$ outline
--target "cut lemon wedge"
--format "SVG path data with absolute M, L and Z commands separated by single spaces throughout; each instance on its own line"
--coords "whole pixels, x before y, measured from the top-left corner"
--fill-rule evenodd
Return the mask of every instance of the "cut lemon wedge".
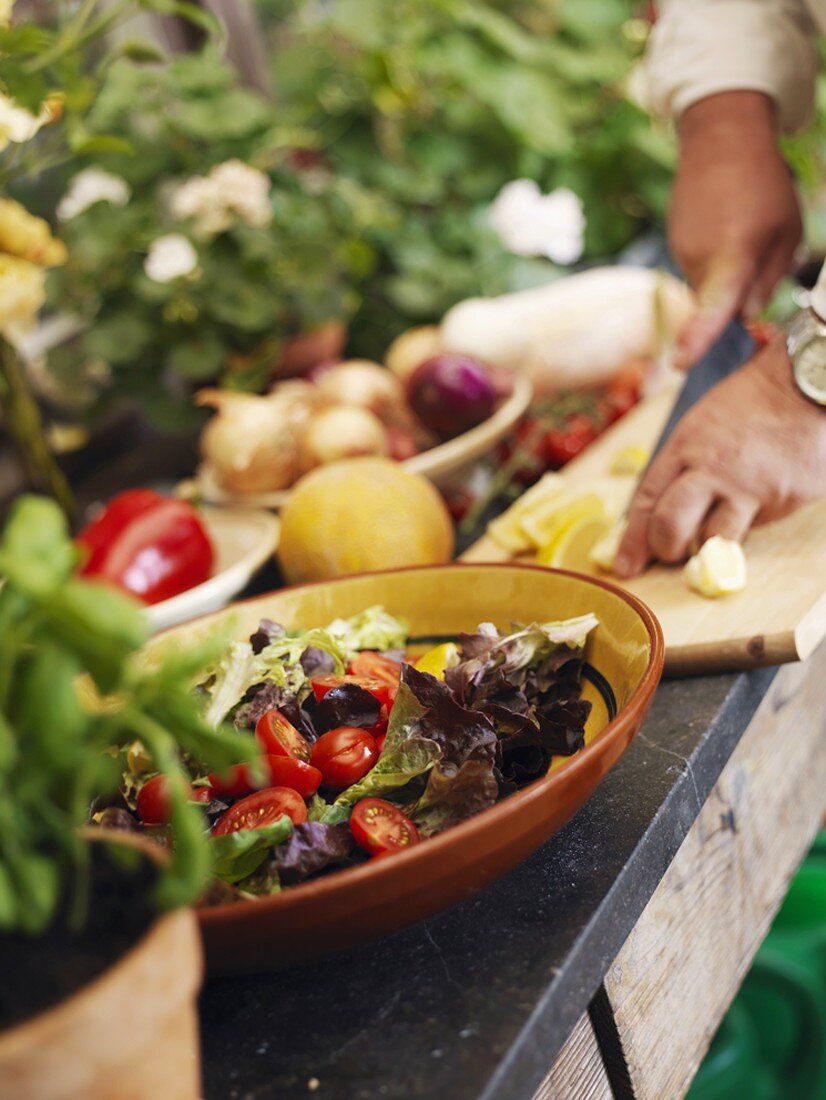
M 540 547 L 543 553 L 548 552 L 558 538 L 562 536 L 569 528 L 587 519 L 602 518 L 606 516 L 605 504 L 601 496 L 591 491 L 578 496 L 563 498 L 558 502 L 551 501 L 544 510 L 531 513 L 522 518 L 522 528 L 534 545 Z
M 537 558 L 538 563 L 559 568 L 567 568 L 580 571 L 587 570 L 590 564 L 590 554 L 595 544 L 605 537 L 612 527 L 612 520 L 604 514 L 582 516 L 557 534 L 554 540 L 541 549 Z
M 541 478 L 539 482 L 528 490 L 504 513 L 490 522 L 487 529 L 489 535 L 504 548 L 517 553 L 531 549 L 534 544 L 524 531 L 522 525 L 522 518 L 537 510 L 542 510 L 560 496 L 565 483 L 558 473 L 548 473 Z
M 589 564 L 593 565 L 605 572 L 612 572 L 620 543 L 625 532 L 626 526 L 625 518 L 613 523 L 609 530 L 592 547 L 588 556 Z
M 415 667 L 420 671 L 428 673 L 440 680 L 444 680 L 445 672 L 448 668 L 454 667 L 459 663 L 460 657 L 459 647 L 455 643 L 449 642 L 434 647 L 423 654 L 416 662 Z
M 708 598 L 715 598 L 742 590 L 747 584 L 747 571 L 745 555 L 739 542 L 714 536 L 705 542 L 699 552 L 688 561 L 683 571 L 683 578 L 689 588 Z

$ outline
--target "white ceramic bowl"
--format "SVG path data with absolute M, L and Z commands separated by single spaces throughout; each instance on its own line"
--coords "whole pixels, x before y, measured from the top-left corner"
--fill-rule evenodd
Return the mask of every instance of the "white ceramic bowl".
M 180 594 L 146 608 L 145 612 L 154 630 L 161 630 L 223 607 L 246 586 L 258 570 L 274 552 L 277 546 L 280 524 L 278 519 L 269 512 L 244 508 L 231 508 L 206 506 L 199 510 L 214 547 L 216 557 L 213 575 L 206 581 Z

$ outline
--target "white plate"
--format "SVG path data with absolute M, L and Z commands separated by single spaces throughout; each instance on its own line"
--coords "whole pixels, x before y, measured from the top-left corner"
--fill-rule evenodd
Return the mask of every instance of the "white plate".
M 147 607 L 145 611 L 153 629 L 157 631 L 189 620 L 202 614 L 222 608 L 247 585 L 254 575 L 276 549 L 279 532 L 279 520 L 268 511 L 257 511 L 246 508 L 220 508 L 207 506 L 199 510 L 215 550 L 215 563 L 213 576 L 206 581 L 176 596 Z
M 501 442 L 529 407 L 533 395 L 532 384 L 522 375 L 513 375 L 513 392 L 492 416 L 480 424 L 456 437 L 402 462 L 402 466 L 411 472 L 420 474 L 440 485 L 454 478 Z M 285 505 L 291 490 L 254 494 L 233 494 L 222 487 L 209 467 L 204 464 L 199 469 L 193 482 L 186 483 L 183 495 L 189 495 L 190 486 L 205 501 L 217 504 L 231 504 L 237 507 L 278 510 Z

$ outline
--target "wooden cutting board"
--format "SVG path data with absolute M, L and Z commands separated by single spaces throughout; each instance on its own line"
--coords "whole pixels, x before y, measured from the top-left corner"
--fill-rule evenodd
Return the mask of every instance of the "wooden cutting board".
M 745 543 L 749 582 L 744 591 L 711 601 L 686 589 L 679 567 L 654 566 L 634 581 L 620 583 L 645 601 L 660 619 L 666 641 L 666 672 L 676 676 L 730 670 L 797 661 L 808 656 L 826 635 L 826 500 L 808 506 L 781 520 L 752 529 Z M 563 475 L 572 485 L 586 486 L 595 478 L 605 479 L 617 451 L 630 444 L 654 447 L 676 396 L 678 383 L 668 383 L 657 395 L 647 398 L 566 468 Z M 486 535 L 463 554 L 463 561 L 508 561 L 513 555 Z M 631 489 L 633 479 L 622 479 Z

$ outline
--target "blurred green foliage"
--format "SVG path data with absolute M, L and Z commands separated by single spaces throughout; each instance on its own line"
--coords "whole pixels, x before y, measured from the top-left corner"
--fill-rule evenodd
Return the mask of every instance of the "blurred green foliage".
M 546 281 L 559 273 L 549 261 L 515 256 L 504 249 L 488 225 L 488 207 L 504 183 L 529 176 L 546 190 L 566 186 L 581 196 L 587 221 L 586 257 L 610 256 L 664 212 L 673 151 L 668 135 L 628 96 L 628 74 L 643 47 L 647 26 L 627 0 L 398 0 L 338 0 L 331 4 L 261 0 L 272 63 L 273 101 L 240 87 L 234 73 L 211 48 L 152 70 L 128 59 L 115 62 L 84 124 L 90 134 L 117 133 L 132 151 L 102 150 L 96 163 L 128 181 L 133 199 L 124 207 L 99 203 L 64 226 L 72 260 L 52 281 L 52 303 L 89 321 L 89 332 L 49 356 L 52 369 L 75 395 L 134 399 L 156 420 L 179 425 L 191 413 L 191 388 L 216 377 L 224 384 L 260 388 L 285 337 L 332 318 L 351 324 L 350 353 L 380 358 L 391 338 L 411 324 L 438 319 L 454 302 L 471 295 L 497 293 Z M 235 156 L 264 171 L 272 178 L 273 223 L 254 229 L 238 224 L 206 243 L 192 237 L 199 254 L 199 277 L 156 284 L 142 272 L 150 242 L 165 232 L 192 232 L 169 216 L 169 186 Z
M 435 318 L 465 296 L 504 292 L 554 277 L 551 263 L 517 257 L 504 251 L 487 225 L 487 207 L 505 182 L 522 177 L 534 178 L 545 190 L 567 186 L 582 198 L 587 221 L 586 257 L 611 256 L 650 223 L 663 218 L 674 152 L 667 128 L 654 123 L 629 95 L 629 75 L 642 50 L 648 27 L 629 0 L 379 0 L 339 0 L 326 4 L 259 0 L 270 34 L 273 82 L 280 116 L 287 117 L 337 182 L 347 180 L 380 203 L 389 216 L 366 231 L 365 242 L 378 257 L 361 284 L 362 305 L 352 324 L 352 344 L 357 353 L 379 354 L 399 328 Z

